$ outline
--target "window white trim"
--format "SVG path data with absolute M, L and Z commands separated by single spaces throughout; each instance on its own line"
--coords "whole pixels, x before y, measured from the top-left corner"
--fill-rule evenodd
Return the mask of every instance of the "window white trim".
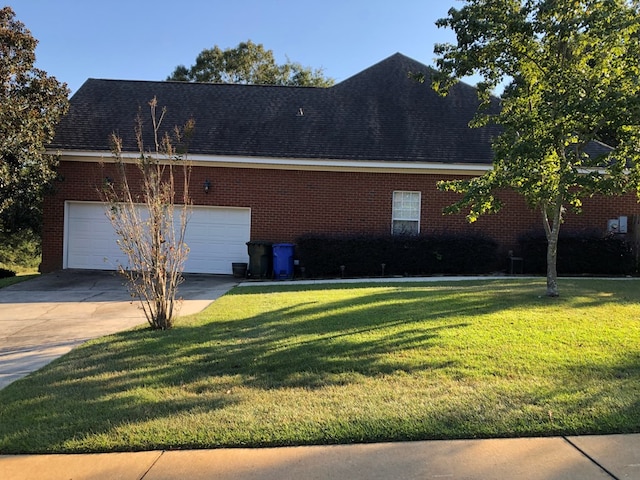
M 408 234 L 411 235 L 418 235 L 420 231 L 421 203 L 421 191 L 394 191 L 392 197 L 392 211 L 391 234 L 396 235 Z

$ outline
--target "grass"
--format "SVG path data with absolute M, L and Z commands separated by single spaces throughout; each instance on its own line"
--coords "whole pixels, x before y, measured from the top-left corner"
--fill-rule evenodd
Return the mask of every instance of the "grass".
M 28 280 L 39 275 L 37 273 L 29 274 L 25 273 L 23 274 L 19 274 L 12 277 L 0 278 L 0 288 L 1 288 Z
M 199 315 L 182 318 L 172 331 L 159 332 L 141 328 L 89 342 L 37 372 L 0 390 L 0 453 L 72 452 L 320 444 L 455 438 L 475 438 L 640 432 L 640 280 L 563 279 L 560 284 L 562 298 L 544 298 L 544 280 L 508 279 L 498 281 L 419 284 L 373 284 L 236 288 Z

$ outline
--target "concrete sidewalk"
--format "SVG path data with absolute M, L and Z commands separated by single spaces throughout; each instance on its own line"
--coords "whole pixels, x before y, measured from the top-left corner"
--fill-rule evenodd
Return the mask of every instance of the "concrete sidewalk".
M 61 479 L 124 480 L 212 479 L 221 480 L 330 480 L 479 479 L 576 480 L 640 479 L 640 434 L 626 435 L 510 439 L 436 441 L 250 449 L 231 449 L 145 452 L 101 454 L 0 456 L 0 477 L 4 480 L 57 480 Z

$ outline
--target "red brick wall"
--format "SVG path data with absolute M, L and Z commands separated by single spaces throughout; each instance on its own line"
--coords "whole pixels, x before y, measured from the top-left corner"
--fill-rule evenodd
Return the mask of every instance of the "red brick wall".
M 482 231 L 494 238 L 506 249 L 516 249 L 518 234 L 534 229 L 542 230 L 540 214 L 527 208 L 522 198 L 512 193 L 504 194 L 505 207 L 499 214 L 485 216 L 473 224 L 468 224 L 463 215 L 442 215 L 442 209 L 456 199 L 456 194 L 436 191 L 437 180 L 457 178 L 455 176 L 379 173 L 321 172 L 314 171 L 230 168 L 193 167 L 191 175 L 191 189 L 194 205 L 250 207 L 252 212 L 251 239 L 278 242 L 293 242 L 298 236 L 308 233 L 390 233 L 392 192 L 396 190 L 422 191 L 421 229 L 422 233 L 449 231 Z M 112 165 L 101 165 L 96 163 L 62 162 L 59 169 L 63 180 L 58 184 L 56 193 L 46 199 L 44 210 L 43 251 L 42 271 L 49 271 L 61 268 L 63 256 L 63 217 L 65 200 L 88 201 L 100 201 L 98 190 L 106 176 L 117 177 Z M 567 214 L 564 229 L 595 228 L 605 230 L 608 219 L 624 215 L 640 214 L 640 207 L 633 195 L 622 197 L 598 197 L 585 201 L 582 215 Z M 205 180 L 212 182 L 210 192 L 205 195 L 203 187 Z

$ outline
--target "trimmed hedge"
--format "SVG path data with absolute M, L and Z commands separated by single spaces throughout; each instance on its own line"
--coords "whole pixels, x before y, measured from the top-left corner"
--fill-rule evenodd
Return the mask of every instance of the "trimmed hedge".
M 297 255 L 307 277 L 334 277 L 343 275 L 348 277 L 392 275 L 469 274 L 488 273 L 495 270 L 498 264 L 498 244 L 492 239 L 477 234 L 433 234 L 416 236 L 377 236 L 363 235 L 346 237 L 307 235 L 297 239 Z M 344 265 L 344 273 L 340 267 Z
M 619 235 L 611 235 L 603 236 L 600 232 L 592 231 L 561 231 L 558 244 L 557 270 L 559 274 L 626 275 L 636 272 L 636 263 L 632 245 Z M 531 232 L 520 236 L 519 241 L 521 249 L 521 255 L 524 259 L 524 273 L 546 274 L 546 264 L 547 242 L 545 234 L 540 232 Z

